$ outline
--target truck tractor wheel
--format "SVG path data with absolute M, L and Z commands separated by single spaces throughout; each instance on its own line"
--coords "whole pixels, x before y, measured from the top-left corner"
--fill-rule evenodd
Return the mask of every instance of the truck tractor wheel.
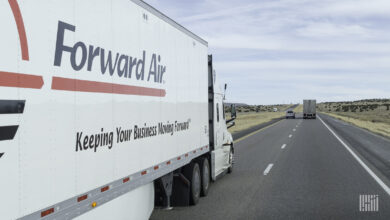
M 203 159 L 202 157 L 200 162 L 201 172 L 202 179 L 201 188 L 201 196 L 207 196 L 209 190 L 210 182 L 210 167 L 208 159 L 205 156 Z
M 233 146 L 231 146 L 229 156 L 229 164 L 231 164 L 229 168 L 228 169 L 228 173 L 232 173 L 233 172 L 234 160 L 234 151 Z
M 186 178 L 190 181 L 190 203 L 191 205 L 195 205 L 198 203 L 200 195 L 201 189 L 201 180 L 200 169 L 198 163 L 194 162 L 191 162 L 191 163 L 187 165 L 184 167 L 184 171 L 183 173 Z

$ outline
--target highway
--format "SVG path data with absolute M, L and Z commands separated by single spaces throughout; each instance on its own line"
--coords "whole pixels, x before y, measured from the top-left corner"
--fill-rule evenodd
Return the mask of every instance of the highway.
M 156 209 L 151 216 L 151 220 L 178 219 L 390 219 L 390 144 L 389 140 L 322 114 L 315 120 L 304 120 L 298 115 L 297 119 L 282 120 L 238 140 L 235 146 L 235 165 L 233 173 L 229 174 L 212 184 L 208 196 L 200 199 L 199 205 L 187 207 L 175 207 L 169 211 Z M 378 211 L 360 211 L 360 202 L 368 202 L 360 199 L 360 195 L 377 195 Z M 375 204 L 370 203 L 370 209 L 375 209 Z M 365 210 L 369 210 L 366 204 Z

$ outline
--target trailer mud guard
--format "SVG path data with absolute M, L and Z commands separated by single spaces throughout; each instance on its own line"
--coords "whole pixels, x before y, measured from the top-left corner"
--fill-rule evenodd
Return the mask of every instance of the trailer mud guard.
M 181 173 L 175 173 L 173 177 L 173 186 L 174 188 L 172 193 L 171 200 L 173 206 L 189 206 L 190 204 L 190 181 Z
M 154 181 L 155 193 L 155 206 L 160 207 L 166 209 L 171 209 L 171 205 L 170 198 L 172 194 L 173 176 L 173 172 L 170 173 Z

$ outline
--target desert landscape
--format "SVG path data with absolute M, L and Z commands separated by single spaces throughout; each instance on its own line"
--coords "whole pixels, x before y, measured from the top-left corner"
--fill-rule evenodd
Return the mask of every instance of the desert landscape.
M 287 105 L 283 104 L 277 105 L 242 105 L 236 107 L 237 113 L 237 117 L 235 121 L 235 125 L 228 130 L 233 133 L 241 131 L 263 123 L 265 123 L 277 118 L 284 117 L 285 115 L 285 111 L 292 106 L 291 104 Z M 230 106 L 225 106 L 225 112 L 227 119 L 230 119 Z M 273 110 L 278 109 L 275 111 Z
M 390 137 L 390 99 L 369 99 L 365 100 L 361 100 L 349 102 L 326 102 L 317 104 L 317 110 L 322 113 L 324 113 L 344 121 L 355 125 L 381 135 L 388 137 Z

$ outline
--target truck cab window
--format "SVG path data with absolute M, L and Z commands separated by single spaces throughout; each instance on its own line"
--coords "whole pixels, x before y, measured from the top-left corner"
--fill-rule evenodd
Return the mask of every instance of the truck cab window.
M 219 122 L 219 106 L 217 102 L 216 106 L 217 116 L 217 122 Z

